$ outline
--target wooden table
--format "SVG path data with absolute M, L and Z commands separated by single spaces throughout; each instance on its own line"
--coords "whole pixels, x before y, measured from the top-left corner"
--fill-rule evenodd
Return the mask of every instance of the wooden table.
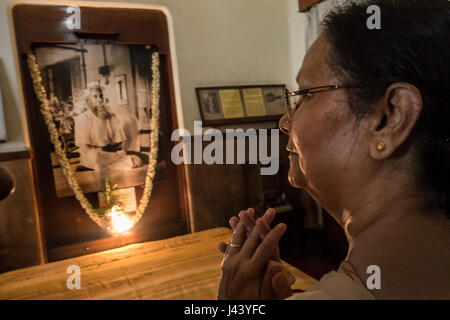
M 225 228 L 216 228 L 209 230 L 162 240 L 129 245 L 124 247 L 42 265 L 12 271 L 0 275 L 0 299 L 55 299 L 59 300 L 74 299 L 133 299 L 184 300 L 215 299 L 221 274 L 221 264 L 223 256 L 217 249 L 217 244 L 221 241 L 228 241 L 232 230 Z M 284 264 L 297 278 L 292 288 L 306 290 L 317 281 L 290 265 Z M 70 265 L 76 265 L 80 267 L 81 275 L 81 288 L 69 290 L 66 283 L 69 276 L 66 271 Z

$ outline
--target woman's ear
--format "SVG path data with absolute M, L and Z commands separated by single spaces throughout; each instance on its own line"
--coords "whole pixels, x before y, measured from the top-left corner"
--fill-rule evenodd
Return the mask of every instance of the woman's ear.
M 423 101 L 422 96 L 418 88 L 408 83 L 399 82 L 393 84 L 388 87 L 383 97 L 378 103 L 372 128 L 372 138 L 370 142 L 370 154 L 373 159 L 385 159 L 391 156 L 408 138 L 416 124 L 422 111 L 423 105 Z

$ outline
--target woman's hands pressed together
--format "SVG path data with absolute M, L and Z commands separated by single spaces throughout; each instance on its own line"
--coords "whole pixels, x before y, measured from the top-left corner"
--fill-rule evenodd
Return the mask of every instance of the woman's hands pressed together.
M 274 209 L 268 209 L 264 216 L 254 221 L 254 209 L 239 212 L 239 220 L 236 216 L 230 219 L 230 226 L 235 230 L 228 245 L 224 243 L 219 243 L 219 250 L 225 254 L 224 260 L 222 264 L 222 275 L 218 292 L 218 299 L 284 299 L 292 294 L 290 286 L 293 281 L 281 264 L 278 247 L 278 242 L 285 232 L 287 226 L 282 223 L 277 225 L 272 231 L 269 227 L 275 215 Z

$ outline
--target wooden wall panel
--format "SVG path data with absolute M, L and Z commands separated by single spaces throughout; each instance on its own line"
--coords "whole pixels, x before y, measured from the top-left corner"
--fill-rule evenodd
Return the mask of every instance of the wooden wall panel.
M 213 165 L 200 164 L 189 166 L 188 172 L 190 176 L 193 218 L 193 231 L 200 231 L 215 227 L 228 226 L 228 221 L 231 217 L 236 215 L 239 211 L 247 208 L 247 199 L 244 175 L 244 169 L 242 165 Z
M 2 200 L 0 200 L 0 273 L 15 269 L 39 264 L 43 263 L 43 256 L 39 228 L 39 220 L 36 208 L 35 194 L 33 186 L 33 177 L 30 158 L 0 162 L 0 183 L 2 191 Z M 12 193 L 8 193 L 10 181 L 12 184 Z
M 187 166 L 187 173 L 189 174 L 192 206 L 192 227 L 193 231 L 201 231 L 210 228 L 223 226 L 228 227 L 228 222 L 231 217 L 237 215 L 240 211 L 257 205 L 262 196 L 262 181 L 259 168 L 255 168 L 256 165 L 238 164 L 214 164 L 210 165 L 204 164 L 191 164 Z M 287 136 L 281 134 L 279 137 L 279 154 L 282 159 L 287 159 L 287 152 L 285 148 L 287 143 Z M 248 138 L 245 142 L 246 158 L 246 163 L 248 163 Z M 280 166 L 281 173 L 285 176 L 287 183 L 287 171 Z M 224 138 L 223 158 L 226 159 L 225 136 Z M 237 156 L 237 143 L 234 144 L 234 155 Z M 268 145 L 267 149 L 271 151 L 270 138 L 268 138 Z M 203 142 L 203 150 L 211 142 Z M 191 155 L 193 155 L 193 147 L 191 144 Z

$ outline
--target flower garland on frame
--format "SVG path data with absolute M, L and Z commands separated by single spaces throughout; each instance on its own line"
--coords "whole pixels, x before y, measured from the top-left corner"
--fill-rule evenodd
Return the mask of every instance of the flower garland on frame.
M 135 225 L 141 218 L 147 207 L 152 192 L 158 153 L 159 114 L 160 90 L 159 54 L 157 50 L 152 53 L 152 63 L 151 68 L 152 72 L 151 125 L 152 130 L 150 137 L 150 154 L 148 168 L 146 173 L 144 190 L 135 214 L 131 219 L 124 214 L 119 203 L 114 203 L 112 192 L 116 187 L 109 184 L 109 180 L 105 178 L 105 195 L 108 200 L 107 208 L 108 213 L 101 209 L 94 209 L 83 193 L 71 167 L 65 151 L 62 146 L 59 136 L 47 98 L 45 89 L 42 83 L 42 79 L 35 57 L 33 53 L 28 53 L 27 60 L 33 84 L 35 94 L 40 104 L 40 111 L 43 117 L 49 133 L 58 161 L 67 180 L 77 199 L 90 218 L 102 228 L 111 232 L 125 232 Z

